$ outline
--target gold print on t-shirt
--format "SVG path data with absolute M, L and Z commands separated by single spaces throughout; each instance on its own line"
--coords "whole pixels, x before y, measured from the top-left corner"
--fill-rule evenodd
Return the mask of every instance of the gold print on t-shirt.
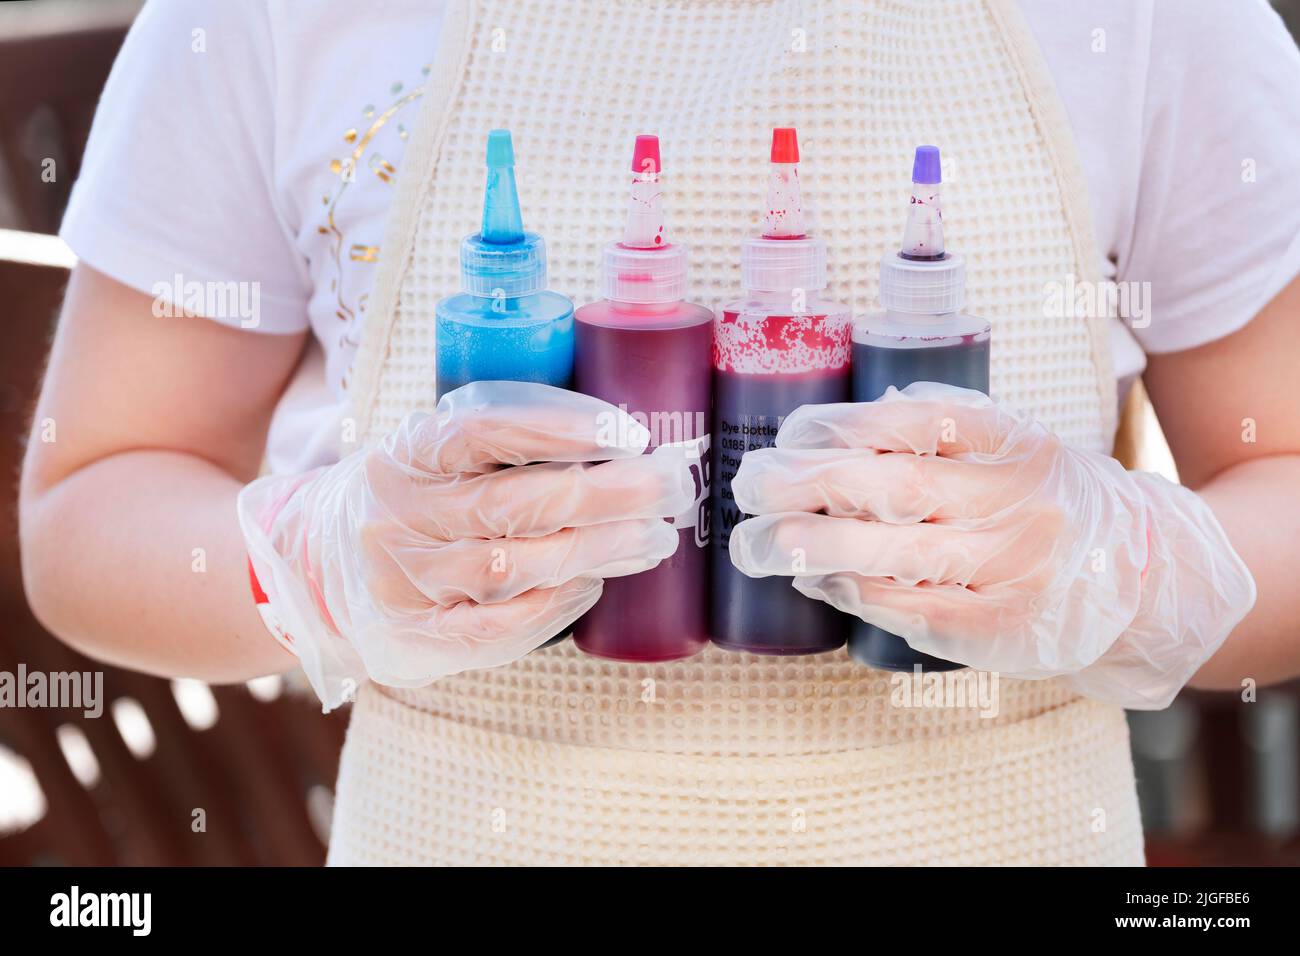
M 384 184 L 392 185 L 397 172 L 395 164 L 370 147 L 376 135 L 406 107 L 418 99 L 423 93 L 422 86 L 405 91 L 404 84 L 399 81 L 391 84 L 389 94 L 396 98 L 382 110 L 367 104 L 362 113 L 364 128 L 349 128 L 341 138 L 352 149 L 344 157 L 331 159 L 328 169 L 338 180 L 337 187 L 321 198 L 325 212 L 325 222 L 318 226 L 318 233 L 331 237 L 332 274 L 329 286 L 335 297 L 335 316 L 342 323 L 338 341 L 339 346 L 347 355 L 354 356 L 359 345 L 361 328 L 360 317 L 364 315 L 369 292 L 363 292 L 350 302 L 345 292 L 344 272 L 345 268 L 344 249 L 349 263 L 372 264 L 378 261 L 379 246 L 365 243 L 348 242 L 338 223 L 340 207 L 351 185 L 357 184 L 363 168 Z M 404 142 L 409 138 L 406 126 L 399 122 L 396 127 L 399 139 Z M 351 359 L 341 381 L 341 388 L 347 390 L 351 369 Z M 430 73 L 430 64 L 421 68 L 424 77 Z M 368 290 L 371 281 L 367 280 L 360 283 Z

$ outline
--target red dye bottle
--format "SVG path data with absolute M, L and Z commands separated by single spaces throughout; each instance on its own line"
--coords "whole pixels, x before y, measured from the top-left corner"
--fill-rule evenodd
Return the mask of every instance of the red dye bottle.
M 745 452 L 772 445 L 783 418 L 802 405 L 850 400 L 851 309 L 820 298 L 827 285 L 826 250 L 823 241 L 806 234 L 798 178 L 798 147 L 794 129 L 776 129 L 773 136 L 767 215 L 763 236 L 745 240 L 742 246 L 743 299 L 722 307 L 714 323 L 713 529 L 711 634 L 714 643 L 729 649 L 777 656 L 831 651 L 846 643 L 848 620 L 828 605 L 797 592 L 788 577 L 750 578 L 732 566 L 728 550 L 731 529 L 744 518 L 735 504 L 730 486 Z

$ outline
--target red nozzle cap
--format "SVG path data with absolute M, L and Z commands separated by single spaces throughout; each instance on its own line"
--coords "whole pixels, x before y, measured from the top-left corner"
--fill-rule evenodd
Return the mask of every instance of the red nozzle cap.
M 654 135 L 637 135 L 631 169 L 634 173 L 657 174 L 661 171 L 660 151 L 658 137 Z
M 796 129 L 788 128 L 775 128 L 773 131 L 771 151 L 771 163 L 791 164 L 799 162 L 799 153 Z

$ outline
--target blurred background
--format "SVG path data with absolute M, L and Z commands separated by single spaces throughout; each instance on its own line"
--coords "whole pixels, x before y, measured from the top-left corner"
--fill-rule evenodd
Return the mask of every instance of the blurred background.
M 54 236 L 77 169 L 99 93 L 140 0 L 29 0 L 0 4 L 0 299 L 7 311 L 0 367 L 0 673 L 102 671 L 104 715 L 88 720 L 80 710 L 0 707 L 0 865 L 282 864 L 311 866 L 323 862 L 346 712 L 322 716 L 314 699 L 289 691 L 279 677 L 230 688 L 147 677 L 93 663 L 46 634 L 24 604 L 17 545 L 15 487 L 32 404 L 72 256 Z M 1251 704 L 1236 694 L 1184 693 L 1168 711 L 1129 715 L 1149 859 L 1151 865 L 1300 865 L 1300 688 L 1300 684 L 1261 689 Z M 1175 476 L 1166 446 L 1148 409 L 1142 428 L 1130 436 L 1142 465 Z M 1274 0 L 1294 35 L 1300 36 L 1300 0 Z

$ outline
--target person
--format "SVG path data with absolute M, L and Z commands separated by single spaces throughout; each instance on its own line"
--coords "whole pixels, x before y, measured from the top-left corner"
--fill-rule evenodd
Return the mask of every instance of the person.
M 805 3 L 796 20 L 771 7 L 391 2 L 361 13 L 351 4 L 173 0 L 145 5 L 104 92 L 62 233 L 80 259 L 68 287 L 21 481 L 22 558 L 31 607 L 52 633 L 98 659 L 151 673 L 227 682 L 308 666 L 359 678 L 338 782 L 331 863 L 1140 863 L 1143 852 L 1122 706 L 1163 706 L 1182 683 L 1226 690 L 1300 674 L 1293 567 L 1300 558 L 1300 400 L 1293 381 L 1300 340 L 1300 55 L 1267 3 L 1030 0 L 945 6 Z M 868 406 L 805 407 L 784 424 L 777 447 L 736 478 L 755 516 L 732 560 L 777 575 L 791 545 L 804 545 L 815 570 L 792 583 L 944 656 L 1005 673 L 995 714 L 898 704 L 889 677 L 835 654 L 782 660 L 709 649 L 687 661 L 645 667 L 581 657 L 569 642 L 533 651 L 599 597 L 601 577 L 651 566 L 666 555 L 660 525 L 682 491 L 629 427 L 614 450 L 591 430 L 604 409 L 577 395 L 475 385 L 432 411 L 432 302 L 454 288 L 455 244 L 473 226 L 485 130 L 511 125 L 520 155 L 526 221 L 552 238 L 552 287 L 591 300 L 599 240 L 619 218 L 621 152 L 631 133 L 658 128 L 675 186 L 674 227 L 694 248 L 694 298 L 716 304 L 735 288 L 735 247 L 751 225 L 750 169 L 772 124 L 798 122 L 837 298 L 871 308 L 878 252 L 896 239 L 896 190 L 917 141 L 945 148 L 950 244 L 970 261 L 970 310 L 993 320 L 993 401 L 932 388 Z M 1171 446 L 1182 488 L 1109 462 L 1119 399 L 1140 376 Z M 1146 307 L 1123 316 L 1043 307 L 1044 290 L 1065 281 L 1132 288 Z M 831 448 L 850 464 L 829 479 L 797 452 Z M 271 640 L 257 602 L 277 618 L 280 640 Z

